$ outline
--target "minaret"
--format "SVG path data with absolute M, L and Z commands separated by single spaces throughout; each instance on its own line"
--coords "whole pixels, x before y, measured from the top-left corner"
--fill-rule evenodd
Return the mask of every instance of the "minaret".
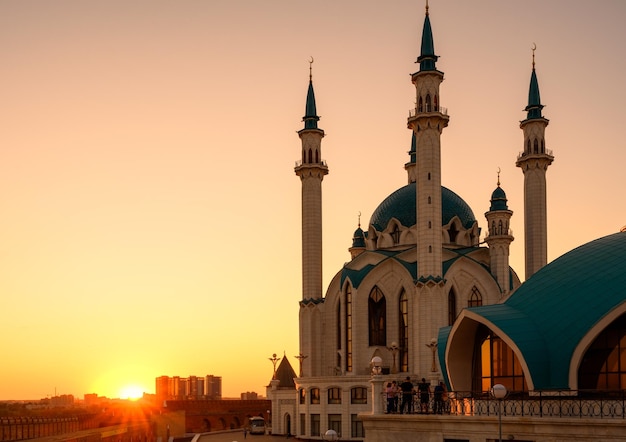
M 319 118 L 316 113 L 316 106 L 312 78 L 312 66 L 313 60 L 311 57 L 310 66 L 310 74 L 305 113 L 303 118 L 304 128 L 298 132 L 302 145 L 301 160 L 296 163 L 295 172 L 301 179 L 302 187 L 302 292 L 303 300 L 322 299 L 322 190 L 321 185 L 323 178 L 328 172 L 328 167 L 321 158 L 321 141 L 325 134 L 323 130 L 318 128 Z
M 525 236 L 525 279 L 529 278 L 538 270 L 547 264 L 547 219 L 546 174 L 547 169 L 554 159 L 552 152 L 545 147 L 545 129 L 550 121 L 542 116 L 543 105 L 541 103 L 538 83 L 535 68 L 535 45 L 533 51 L 532 71 L 530 83 L 528 104 L 525 109 L 527 113 L 527 118 L 519 123 L 524 135 L 524 151 L 517 157 L 516 166 L 522 168 L 524 176 L 524 214 Z
M 426 283 L 439 283 L 442 279 L 442 213 L 440 136 L 443 129 L 447 126 L 449 118 L 445 109 L 441 107 L 439 90 L 444 74 L 436 69 L 437 57 L 434 52 L 434 45 L 428 10 L 428 3 L 426 3 L 426 11 L 421 44 L 421 53 L 417 60 L 420 65 L 419 71 L 412 74 L 412 81 L 416 89 L 416 108 L 409 113 L 408 127 L 414 131 L 416 142 L 416 150 L 415 157 L 416 165 L 414 177 L 417 186 L 416 215 L 418 243 L 417 250 L 418 281 Z M 409 180 L 413 179 L 410 168 L 408 168 Z
M 508 209 L 506 194 L 500 186 L 499 170 L 498 173 L 497 187 L 493 192 L 490 200 L 491 204 L 489 211 L 485 213 L 488 225 L 488 234 L 485 240 L 489 246 L 491 274 L 496 278 L 503 295 L 509 292 L 511 283 L 509 265 L 509 256 L 510 244 L 514 240 L 510 227 L 510 222 L 513 212 Z

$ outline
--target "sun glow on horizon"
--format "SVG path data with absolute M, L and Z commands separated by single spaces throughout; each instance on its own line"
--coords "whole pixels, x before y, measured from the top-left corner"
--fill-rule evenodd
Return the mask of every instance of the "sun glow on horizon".
M 133 401 L 137 400 L 143 397 L 144 391 L 143 387 L 136 385 L 127 385 L 120 389 L 119 394 L 120 399 L 127 399 Z

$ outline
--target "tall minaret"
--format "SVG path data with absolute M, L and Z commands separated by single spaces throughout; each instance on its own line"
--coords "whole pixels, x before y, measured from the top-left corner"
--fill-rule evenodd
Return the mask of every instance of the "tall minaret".
M 510 222 L 513 212 L 508 208 L 506 195 L 504 191 L 500 186 L 500 178 L 498 173 L 497 187 L 493 192 L 490 201 L 491 203 L 489 211 L 485 213 L 488 225 L 488 234 L 485 240 L 489 247 L 491 273 L 496 279 L 503 295 L 509 292 L 511 288 L 511 284 L 509 264 L 509 255 L 510 245 L 514 238 L 513 237 L 510 228 Z
M 295 172 L 300 178 L 302 183 L 302 292 L 303 300 L 316 299 L 322 299 L 322 192 L 321 185 L 323 178 L 328 172 L 328 167 L 321 158 L 321 141 L 324 136 L 324 131 L 316 126 L 319 119 L 316 113 L 316 106 L 312 80 L 312 65 L 313 61 L 311 57 L 310 66 L 310 75 L 304 120 L 304 128 L 298 132 L 302 145 L 301 160 L 296 163 Z
M 516 166 L 522 168 L 524 176 L 524 214 L 525 236 L 525 279 L 530 278 L 534 273 L 547 264 L 547 219 L 546 174 L 547 168 L 553 161 L 552 152 L 545 147 L 545 129 L 550 121 L 543 117 L 538 83 L 535 68 L 535 45 L 533 51 L 532 71 L 530 83 L 528 104 L 525 109 L 527 113 L 527 118 L 519 123 L 524 135 L 524 151 L 517 157 Z
M 428 3 L 426 3 L 426 11 L 421 44 L 421 53 L 417 60 L 420 65 L 419 71 L 412 74 L 412 81 L 416 89 L 416 108 L 409 114 L 408 127 L 414 131 L 416 143 L 416 165 L 414 178 L 417 186 L 416 215 L 418 241 L 417 249 L 418 281 L 439 283 L 442 278 L 442 213 L 440 136 L 443 129 L 447 126 L 449 118 L 445 109 L 440 106 L 439 88 L 445 74 L 436 69 L 437 57 L 434 52 L 434 45 L 428 10 Z M 413 179 L 409 168 L 409 181 Z

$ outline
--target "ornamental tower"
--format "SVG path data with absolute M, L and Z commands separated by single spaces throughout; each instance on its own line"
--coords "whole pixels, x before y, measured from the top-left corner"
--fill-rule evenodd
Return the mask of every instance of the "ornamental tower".
M 415 155 L 416 164 L 413 177 L 409 169 L 409 182 L 414 178 L 417 186 L 416 197 L 416 215 L 418 243 L 417 247 L 418 283 L 427 284 L 442 282 L 442 236 L 441 232 L 442 222 L 441 171 L 440 135 L 448 123 L 449 118 L 445 109 L 441 107 L 439 89 L 445 75 L 436 69 L 437 57 L 434 52 L 434 45 L 428 10 L 428 3 L 426 3 L 426 11 L 421 44 L 421 53 L 417 60 L 420 66 L 419 71 L 413 73 L 411 77 L 416 89 L 416 108 L 410 111 L 407 125 L 415 135 L 416 150 Z
M 524 151 L 519 154 L 515 165 L 523 170 L 524 178 L 524 215 L 525 237 L 525 279 L 529 278 L 538 270 L 547 264 L 547 218 L 546 175 L 547 169 L 554 159 L 551 151 L 546 149 L 545 136 L 545 129 L 550 121 L 542 116 L 543 105 L 541 103 L 538 83 L 535 68 L 535 60 L 534 53 L 537 46 L 533 46 L 533 54 L 532 69 L 529 92 L 528 104 L 525 109 L 527 113 L 527 118 L 519 123 L 524 135 Z
M 485 240 L 489 247 L 491 272 L 498 282 L 502 295 L 507 294 L 511 289 L 511 281 L 509 265 L 509 256 L 510 244 L 514 240 L 510 227 L 510 222 L 513 212 L 508 208 L 506 195 L 504 191 L 500 186 L 499 173 L 498 174 L 497 188 L 493 192 L 491 198 L 491 205 L 489 211 L 485 213 L 488 226 L 488 234 Z
M 325 134 L 317 125 L 319 118 L 316 113 L 316 106 L 312 78 L 312 65 L 313 59 L 310 61 L 310 74 L 305 113 L 303 118 L 304 126 L 298 133 L 302 143 L 301 158 L 296 164 L 295 174 L 300 177 L 302 185 L 302 300 L 318 300 L 322 298 L 322 190 L 321 185 L 323 178 L 328 172 L 328 167 L 321 158 L 321 141 Z

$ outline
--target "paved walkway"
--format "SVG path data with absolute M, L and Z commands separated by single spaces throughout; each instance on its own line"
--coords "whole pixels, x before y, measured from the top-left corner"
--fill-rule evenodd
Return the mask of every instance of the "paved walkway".
M 288 439 L 284 436 L 260 435 L 252 435 L 248 433 L 245 438 L 242 430 L 236 430 L 234 431 L 207 433 L 202 434 L 202 442 L 280 442 L 290 441 L 294 442 L 297 440 L 292 437 Z

